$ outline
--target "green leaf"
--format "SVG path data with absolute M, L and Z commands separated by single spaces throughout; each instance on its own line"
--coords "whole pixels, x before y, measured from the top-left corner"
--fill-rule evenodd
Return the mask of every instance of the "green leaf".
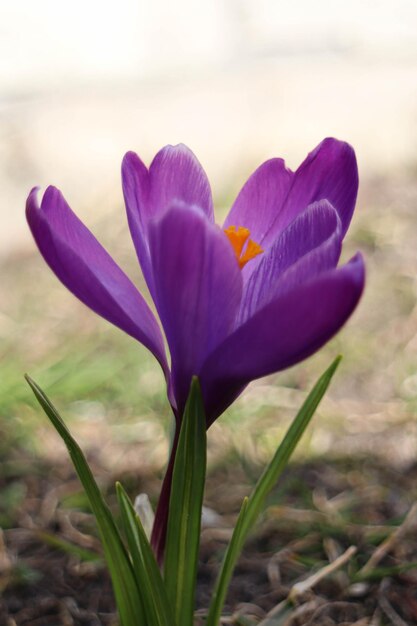
M 173 626 L 173 613 L 168 602 L 163 580 L 153 552 L 139 517 L 136 513 L 128 496 L 120 483 L 116 483 L 117 494 L 124 528 L 138 586 L 143 588 L 143 600 L 148 626 Z
M 69 554 L 71 554 L 83 561 L 101 563 L 104 567 L 104 562 L 102 556 L 93 551 L 74 544 L 49 532 L 39 530 L 34 532 L 38 539 L 51 546 Z
M 108 566 L 110 571 L 117 605 L 122 626 L 147 626 L 148 622 L 145 619 L 144 611 L 139 589 L 136 583 L 131 563 L 114 521 L 94 478 L 85 458 L 79 446 L 70 433 L 64 422 L 46 395 L 32 379 L 26 375 L 25 377 L 39 403 L 43 409 L 65 444 L 81 482 L 87 494 L 92 511 L 95 515 Z
M 282 472 L 285 468 L 292 454 L 321 401 L 340 362 L 341 358 L 339 355 L 319 379 L 305 401 L 282 441 L 273 458 L 258 481 L 246 505 L 243 504 L 230 542 L 225 554 L 215 586 L 212 601 L 205 626 L 217 626 L 220 619 L 230 580 L 238 557 L 249 532 L 263 508 L 265 499 L 268 494 L 275 485 Z
M 415 569 L 417 570 L 417 561 L 413 561 L 411 562 L 402 564 L 389 567 L 376 567 L 371 570 L 367 571 L 363 573 L 360 571 L 356 574 L 352 576 L 352 582 L 373 581 L 378 581 L 384 578 L 396 576 L 407 571 Z
M 229 583 L 233 573 L 234 568 L 241 551 L 244 539 L 243 536 L 249 500 L 246 496 L 243 501 L 235 527 L 220 571 L 217 580 L 213 599 L 206 622 L 206 626 L 210 624 L 218 625 L 220 620 L 221 613 L 227 593 Z
M 197 378 L 193 378 L 183 417 L 174 467 L 170 500 L 164 569 L 164 578 L 169 600 L 174 608 L 175 621 L 178 626 L 192 626 L 193 620 L 202 510 L 206 468 L 206 423 L 200 387 Z

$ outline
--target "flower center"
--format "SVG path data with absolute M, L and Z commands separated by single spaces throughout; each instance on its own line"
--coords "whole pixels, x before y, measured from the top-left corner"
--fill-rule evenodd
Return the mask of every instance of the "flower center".
M 237 229 L 235 226 L 230 226 L 224 230 L 224 231 L 230 242 L 234 251 L 241 270 L 247 263 L 258 255 L 264 252 L 260 245 L 250 239 L 250 230 L 244 227 L 239 226 Z M 246 246 L 244 250 L 243 249 L 246 243 Z

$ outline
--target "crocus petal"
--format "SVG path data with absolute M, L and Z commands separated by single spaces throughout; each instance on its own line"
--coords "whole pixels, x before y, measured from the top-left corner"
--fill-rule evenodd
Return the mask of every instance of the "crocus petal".
M 149 224 L 149 239 L 155 286 L 155 301 L 168 342 L 172 360 L 172 380 L 179 413 L 183 409 L 193 375 L 198 375 L 205 357 L 225 338 L 232 328 L 241 297 L 242 277 L 235 256 L 227 238 L 220 228 L 210 222 L 198 208 L 175 202 L 162 217 Z
M 331 138 L 327 138 L 320 143 L 307 157 L 295 173 L 286 200 L 283 205 L 264 240 L 264 245 L 271 243 L 278 233 L 294 220 L 296 216 L 312 203 L 326 198 L 337 211 L 342 223 L 342 232 L 344 237 L 350 223 L 354 210 L 358 188 L 358 172 L 355 154 L 353 148 L 347 143 Z
M 238 195 L 224 223 L 224 228 L 231 226 L 242 226 L 249 229 L 253 240 L 262 245 L 264 240 L 284 203 L 291 185 L 293 174 L 286 166 L 283 159 L 274 158 L 263 163 L 249 178 Z M 247 264 L 249 269 L 251 264 Z
M 334 335 L 346 321 L 355 308 L 363 290 L 364 284 L 364 265 L 361 255 L 356 255 L 349 263 L 342 267 L 322 274 L 316 279 L 301 285 L 285 293 L 262 309 L 232 334 L 210 355 L 201 372 L 201 381 L 210 423 L 234 400 L 239 390 L 250 381 L 291 366 L 314 353 Z
M 152 217 L 152 207 L 149 206 L 149 195 L 150 183 L 148 170 L 138 156 L 133 152 L 128 152 L 125 156 L 122 163 L 122 183 L 128 222 L 132 238 L 143 274 L 152 295 L 153 293 L 153 282 L 147 237 L 147 224 L 150 217 Z
M 206 173 L 192 151 L 183 144 L 175 146 L 167 146 L 158 152 L 150 165 L 150 204 L 153 208 L 155 216 L 158 211 L 163 211 L 175 200 L 199 207 L 212 222 L 213 218 L 213 203 L 210 185 Z
M 43 197 L 40 208 L 37 199 L 37 188 L 33 189 L 28 198 L 26 206 L 27 219 L 35 240 L 45 260 L 64 285 L 85 304 L 97 313 L 142 343 L 156 356 L 167 377 L 168 371 L 162 335 L 155 318 L 145 301 L 133 284 L 96 239 L 72 211 L 59 190 L 49 186 Z
M 124 158 L 122 165 L 122 181 L 129 225 L 141 267 L 150 290 L 153 296 L 153 281 L 149 256 L 149 249 L 147 239 L 147 229 L 149 220 L 153 219 L 166 210 L 173 201 L 178 201 L 197 206 L 213 221 L 213 207 L 212 196 L 209 182 L 203 168 L 193 153 L 185 145 L 181 144 L 176 146 L 167 146 L 160 150 L 154 158 L 148 171 L 138 156 L 132 152 L 128 152 Z
M 320 273 L 336 266 L 340 256 L 342 240 L 341 231 L 341 223 L 336 211 L 325 199 L 311 205 L 290 224 L 277 238 L 271 247 L 264 252 L 260 262 L 249 278 L 245 286 L 240 311 L 236 325 L 240 325 L 260 309 L 286 291 L 315 277 Z
M 354 152 L 349 144 L 332 138 L 326 138 L 307 157 L 294 174 L 288 169 L 282 159 L 271 159 L 260 166 L 248 180 L 240 192 L 225 221 L 224 228 L 234 225 L 248 228 L 251 232 L 251 238 L 265 249 L 272 245 L 279 234 L 301 213 L 310 205 L 317 201 L 327 199 L 337 211 L 341 220 L 343 237 L 347 230 L 354 210 L 358 187 L 358 171 Z M 243 278 L 245 283 L 262 262 L 262 254 L 243 267 Z

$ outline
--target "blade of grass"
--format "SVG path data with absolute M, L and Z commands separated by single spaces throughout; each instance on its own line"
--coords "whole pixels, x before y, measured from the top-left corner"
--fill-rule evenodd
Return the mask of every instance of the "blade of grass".
M 266 496 L 271 491 L 288 462 L 301 437 L 309 423 L 328 387 L 341 359 L 339 355 L 321 376 L 309 394 L 287 432 L 271 461 L 259 479 L 246 505 L 242 507 L 230 542 L 225 554 L 215 586 L 212 601 L 205 626 L 217 626 L 220 619 L 230 580 L 238 557 L 248 534 L 262 510 Z
M 174 466 L 170 501 L 164 569 L 164 578 L 169 600 L 173 608 L 177 626 L 192 626 L 194 610 L 196 577 L 197 571 L 202 508 L 206 468 L 206 423 L 200 387 L 197 378 L 193 378 L 184 414 Z
M 59 414 L 46 395 L 41 389 L 27 374 L 25 377 L 36 398 L 67 447 L 70 456 L 82 484 L 88 497 L 91 508 L 95 516 L 112 580 L 114 592 L 122 626 L 147 626 L 148 622 L 145 619 L 144 610 L 139 588 L 136 583 L 131 563 L 114 521 L 94 478 L 86 460 L 79 446 L 73 437 Z
M 39 539 L 41 541 L 57 549 L 77 557 L 82 561 L 96 563 L 104 565 L 104 560 L 100 554 L 74 544 L 51 533 L 44 531 L 36 531 L 35 534 Z
M 417 561 L 411 561 L 413 562 L 405 563 L 401 564 L 390 567 L 376 567 L 363 573 L 360 571 L 352 576 L 351 581 L 354 583 L 366 581 L 379 581 L 385 578 L 389 577 L 393 577 L 406 572 L 410 570 L 417 570 Z
M 136 513 L 129 497 L 120 483 L 116 483 L 116 487 L 119 505 L 128 546 L 132 558 L 134 571 L 138 584 L 143 586 L 143 602 L 149 625 L 154 626 L 173 626 L 173 613 L 168 602 L 163 580 L 153 552 L 139 517 Z

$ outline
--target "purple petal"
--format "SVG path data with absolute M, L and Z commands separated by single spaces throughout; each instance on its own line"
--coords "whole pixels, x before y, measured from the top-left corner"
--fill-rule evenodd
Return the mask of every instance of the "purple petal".
M 241 298 L 242 278 L 234 253 L 227 238 L 220 228 L 210 222 L 198 208 L 176 203 L 161 217 L 149 224 L 149 238 L 155 283 L 155 302 L 167 337 L 172 359 L 172 377 L 175 395 L 180 415 L 184 406 L 192 376 L 198 375 L 205 358 L 227 335 L 233 326 Z
M 224 228 L 231 226 L 243 226 L 250 230 L 252 239 L 261 245 L 269 231 L 272 224 L 281 210 L 287 196 L 293 176 L 292 172 L 285 166 L 285 162 L 281 159 L 275 158 L 265 162 L 250 176 L 237 197 L 224 223 Z
M 125 156 L 122 163 L 122 183 L 129 227 L 141 268 L 151 294 L 153 294 L 153 283 L 152 272 L 149 255 L 149 250 L 147 238 L 147 222 L 153 216 L 149 204 L 150 186 L 149 173 L 146 167 L 137 155 L 132 152 L 128 152 Z
M 285 203 L 272 225 L 270 230 L 264 241 L 265 245 L 273 241 L 277 233 L 281 231 L 294 220 L 297 215 L 313 202 L 325 199 L 337 210 L 342 224 L 342 234 L 345 235 L 353 215 L 358 189 L 358 172 L 355 154 L 353 148 L 347 143 L 331 138 L 327 138 L 320 143 L 308 156 L 296 171 Z
M 261 257 L 259 264 L 250 276 L 245 286 L 237 325 L 242 324 L 257 311 L 289 289 L 294 287 L 315 277 L 320 273 L 336 266 L 340 256 L 341 248 L 341 223 L 336 210 L 325 200 L 311 205 L 301 214 L 281 233 L 273 244 Z
M 316 147 L 294 173 L 289 170 L 282 159 L 273 159 L 260 166 L 248 180 L 239 194 L 224 224 L 225 228 L 231 225 L 249 227 L 252 239 L 265 248 L 272 244 L 278 234 L 282 231 L 301 213 L 315 201 L 326 200 L 337 210 L 342 223 L 342 233 L 345 234 L 350 223 L 356 201 L 358 186 L 358 171 L 354 152 L 349 144 L 332 138 L 327 138 Z M 243 271 L 244 280 L 248 278 L 262 260 L 260 256 L 252 262 L 247 264 Z
M 167 146 L 157 153 L 148 171 L 137 155 L 129 151 L 124 158 L 122 165 L 122 181 L 129 225 L 141 267 L 150 290 L 153 295 L 153 279 L 150 265 L 147 229 L 149 221 L 165 211 L 174 200 L 197 206 L 213 221 L 213 204 L 210 186 L 206 174 L 194 154 L 185 146 L 181 144 L 176 146 Z
M 185 204 L 198 206 L 205 214 L 213 222 L 213 201 L 209 182 L 204 170 L 192 151 L 183 144 L 175 146 L 167 146 L 158 152 L 152 162 L 149 170 L 150 176 L 150 204 L 155 216 L 158 212 L 166 210 L 173 201 L 177 200 Z
M 358 255 L 340 269 L 334 269 L 321 275 L 316 279 L 288 291 L 266 306 L 233 333 L 209 357 L 202 370 L 200 378 L 205 398 L 209 422 L 213 421 L 235 398 L 240 388 L 250 381 L 289 367 L 311 355 L 330 339 L 346 321 L 355 308 L 362 293 L 364 285 L 364 266 L 362 257 Z
M 59 190 L 49 186 L 43 197 L 40 208 L 37 199 L 37 188 L 33 189 L 28 198 L 26 206 L 27 219 L 35 240 L 45 260 L 64 285 L 85 304 L 97 313 L 142 343 L 153 353 L 160 363 L 166 375 L 168 371 L 162 335 L 156 320 L 145 301 L 134 285 L 90 232 L 72 211 Z

